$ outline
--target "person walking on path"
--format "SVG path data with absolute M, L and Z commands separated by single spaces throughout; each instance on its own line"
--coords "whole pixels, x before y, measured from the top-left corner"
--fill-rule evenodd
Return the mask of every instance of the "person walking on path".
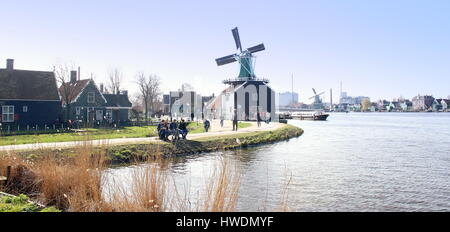
M 233 116 L 233 123 L 232 121 L 233 125 L 233 131 L 238 131 L 238 120 L 237 111 L 235 108 Z
M 260 112 L 258 112 L 257 115 L 257 123 L 258 127 L 261 127 L 261 121 Z
M 204 127 L 206 132 L 208 132 L 208 131 L 210 127 L 210 122 L 207 118 L 204 122 Z

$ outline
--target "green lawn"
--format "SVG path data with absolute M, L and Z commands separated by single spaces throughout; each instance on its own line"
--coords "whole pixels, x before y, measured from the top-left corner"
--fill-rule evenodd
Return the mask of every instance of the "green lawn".
M 0 212 L 61 212 L 61 211 L 53 207 L 45 208 L 41 208 L 35 204 L 34 204 L 28 201 L 30 200 L 28 197 L 24 195 L 20 195 L 16 197 L 6 196 L 1 196 L 0 194 Z
M 63 142 L 74 141 L 93 140 L 104 139 L 127 138 L 135 138 L 150 137 L 157 136 L 156 126 L 149 126 L 145 127 L 128 127 L 117 129 L 87 129 L 86 132 L 74 133 L 66 133 L 44 134 L 34 135 L 36 134 L 26 135 L 4 136 L 0 137 L 0 146 L 6 145 L 25 144 L 40 143 Z M 188 128 L 190 134 L 200 133 L 204 133 L 203 123 L 198 123 L 194 122 L 189 124 Z M 245 128 L 252 125 L 249 123 L 239 123 L 239 128 Z
M 104 139 L 127 138 L 131 138 L 152 137 L 157 135 L 156 126 L 149 126 L 145 127 L 127 127 L 116 129 L 87 129 L 86 132 L 80 132 L 62 133 L 33 135 L 24 135 L 6 136 L 0 137 L 0 146 L 4 145 L 25 144 L 38 143 L 61 142 L 75 141 L 92 140 Z M 193 130 L 193 133 L 200 133 L 195 131 L 197 131 L 198 127 L 202 128 L 202 125 L 197 126 L 196 123 L 192 123 L 189 125 L 189 129 Z

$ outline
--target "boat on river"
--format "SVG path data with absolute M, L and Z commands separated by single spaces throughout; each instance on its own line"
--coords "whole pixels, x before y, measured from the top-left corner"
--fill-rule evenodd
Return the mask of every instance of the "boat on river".
M 291 119 L 303 120 L 307 120 L 322 121 L 326 121 L 329 116 L 329 114 L 325 113 L 322 111 L 307 111 L 303 112 L 294 112 L 289 115 L 293 118 Z

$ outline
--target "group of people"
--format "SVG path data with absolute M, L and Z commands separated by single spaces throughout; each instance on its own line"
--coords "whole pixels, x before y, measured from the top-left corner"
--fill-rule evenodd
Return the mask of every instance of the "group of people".
M 170 120 L 172 121 L 167 120 L 163 120 L 158 124 L 157 129 L 159 138 L 164 141 L 168 141 L 169 140 L 169 136 L 172 136 L 172 140 L 180 140 L 180 135 L 182 139 L 186 139 L 188 133 L 187 124 L 184 119 L 182 119 L 179 124 L 176 120 Z
M 164 141 L 169 141 L 169 136 L 173 135 L 172 136 L 172 140 L 180 140 L 180 135 L 182 139 L 186 139 L 188 132 L 187 126 L 187 122 L 182 118 L 179 124 L 174 118 L 173 120 L 163 120 L 158 124 L 157 129 L 159 138 Z M 258 127 L 261 127 L 261 122 L 270 123 L 270 113 L 268 118 L 267 113 L 261 112 L 256 112 L 256 119 Z M 238 131 L 239 124 L 238 123 L 238 117 L 237 112 L 238 111 L 234 110 L 232 118 L 233 131 Z M 210 130 L 211 124 L 208 119 L 204 119 L 203 125 L 206 133 Z M 224 128 L 224 118 L 222 115 L 220 118 L 220 126 Z

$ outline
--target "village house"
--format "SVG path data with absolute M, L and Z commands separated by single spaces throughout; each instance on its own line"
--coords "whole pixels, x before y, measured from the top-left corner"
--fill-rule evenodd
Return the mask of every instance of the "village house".
M 431 109 L 434 101 L 434 97 L 427 95 L 423 96 L 420 95 L 416 96 L 412 99 L 413 106 L 413 110 L 416 111 L 425 111 Z
M 450 99 L 442 99 L 441 103 L 443 111 L 447 111 L 446 112 L 450 110 Z
M 442 111 L 442 105 L 441 103 L 443 99 L 434 99 L 433 103 L 432 104 L 432 109 L 435 113 L 436 112 Z
M 397 101 L 391 101 L 387 107 L 386 108 L 387 111 L 390 112 L 396 112 L 401 111 L 400 103 Z
M 407 112 L 412 111 L 413 107 L 413 105 L 411 101 L 409 100 L 403 100 L 400 104 L 401 111 L 403 112 Z
M 387 109 L 390 104 L 390 102 L 386 100 L 379 100 L 377 106 L 378 106 L 378 110 L 380 111 L 384 111 L 389 110 Z
M 372 102 L 370 107 L 369 110 L 370 112 L 374 112 L 378 111 L 378 104 L 373 102 Z
M 55 126 L 60 123 L 60 100 L 56 80 L 53 72 L 20 70 L 14 69 L 14 59 L 8 59 L 6 69 L 0 69 L 0 124 L 3 126 L 14 126 L 14 129 L 28 129 L 46 126 Z
M 122 125 L 130 121 L 130 112 L 132 108 L 132 104 L 129 100 L 127 91 L 115 94 L 106 94 L 103 90 L 103 85 L 101 85 L 99 89 L 93 79 L 77 80 L 77 71 L 71 71 L 70 82 L 62 84 L 59 89 L 61 97 L 64 117 L 67 122 L 68 120 L 81 122 L 87 126 L 114 125 Z

